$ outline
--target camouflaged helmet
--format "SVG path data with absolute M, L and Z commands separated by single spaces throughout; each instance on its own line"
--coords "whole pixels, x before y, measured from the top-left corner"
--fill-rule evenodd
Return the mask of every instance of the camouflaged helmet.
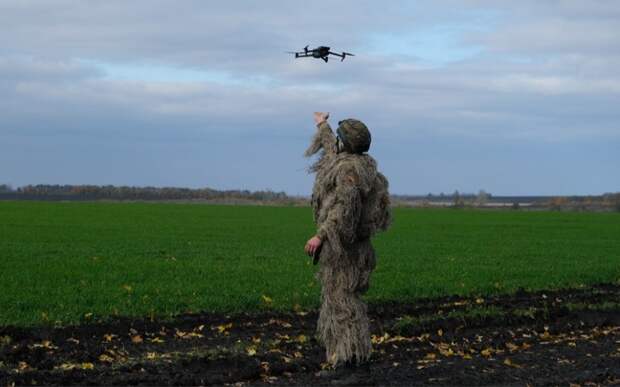
M 371 135 L 365 124 L 358 120 L 354 119 L 346 119 L 339 122 L 339 125 L 337 129 L 337 133 L 338 137 L 343 144 L 346 151 L 353 153 L 360 154 L 368 151 L 371 143 Z

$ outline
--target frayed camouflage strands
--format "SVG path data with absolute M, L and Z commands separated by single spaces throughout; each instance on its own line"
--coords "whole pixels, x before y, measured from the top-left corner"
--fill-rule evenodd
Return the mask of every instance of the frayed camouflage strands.
M 309 170 L 317 173 L 312 196 L 314 218 L 318 228 L 317 234 L 324 243 L 320 255 L 320 268 L 317 275 L 322 287 L 322 301 L 317 328 L 318 338 L 326 348 L 327 360 L 334 366 L 348 361 L 363 362 L 370 356 L 371 346 L 367 308 L 361 297 L 368 289 L 370 276 L 375 267 L 376 259 L 370 238 L 379 231 L 386 230 L 391 222 L 387 179 L 377 171 L 375 159 L 366 154 L 336 153 L 336 139 L 328 123 L 323 123 L 319 127 L 311 145 L 306 152 L 306 157 L 322 151 L 318 160 Z

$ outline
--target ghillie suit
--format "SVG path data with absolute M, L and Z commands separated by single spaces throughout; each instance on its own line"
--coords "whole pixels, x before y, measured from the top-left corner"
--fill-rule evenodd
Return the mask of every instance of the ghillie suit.
M 311 172 L 317 172 L 312 197 L 313 215 L 318 228 L 317 236 L 323 241 L 319 255 L 320 268 L 317 275 L 322 287 L 322 302 L 317 327 L 318 339 L 325 346 L 327 361 L 334 366 L 345 363 L 362 363 L 370 357 L 371 343 L 367 307 L 361 297 L 368 289 L 370 276 L 375 267 L 377 257 L 369 239 L 379 231 L 386 230 L 390 222 L 389 196 L 387 179 L 377 171 L 376 161 L 366 153 L 370 144 L 370 133 L 360 121 L 347 120 L 340 123 L 338 140 L 326 122 L 320 124 L 311 144 L 305 154 L 308 157 L 322 150 L 319 160 L 309 168 Z M 343 122 L 351 124 L 359 123 L 365 129 L 360 138 L 355 138 L 356 128 L 350 125 L 343 127 Z M 351 130 L 345 137 L 341 131 Z

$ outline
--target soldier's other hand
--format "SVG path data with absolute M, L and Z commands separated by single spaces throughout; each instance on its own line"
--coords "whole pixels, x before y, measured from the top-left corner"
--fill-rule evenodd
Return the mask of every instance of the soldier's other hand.
M 329 117 L 329 113 L 325 112 L 314 112 L 314 120 L 317 125 L 318 125 L 326 121 Z
M 322 243 L 321 239 L 319 237 L 315 236 L 308 240 L 305 246 L 305 252 L 310 256 L 314 256 L 314 255 L 316 251 Z

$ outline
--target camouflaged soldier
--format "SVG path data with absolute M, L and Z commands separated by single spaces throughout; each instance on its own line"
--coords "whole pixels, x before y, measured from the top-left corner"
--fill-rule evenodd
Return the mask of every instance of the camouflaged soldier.
M 368 290 L 370 276 L 375 267 L 376 257 L 370 240 L 373 235 L 389 226 L 390 218 L 388 183 L 385 177 L 377 171 L 376 161 L 366 153 L 370 147 L 371 137 L 369 130 L 361 121 L 350 119 L 339 122 L 336 137 L 327 122 L 328 113 L 314 113 L 318 128 L 310 146 L 304 154 L 308 157 L 322 150 L 319 160 L 309 169 L 317 174 L 312 195 L 312 205 L 318 232 L 306 244 L 305 251 L 319 260 L 320 268 L 317 275 L 322 287 L 322 301 L 317 330 L 319 340 L 326 348 L 327 361 L 335 367 L 345 364 L 358 364 L 367 361 L 371 352 L 371 342 L 366 305 L 360 296 Z

